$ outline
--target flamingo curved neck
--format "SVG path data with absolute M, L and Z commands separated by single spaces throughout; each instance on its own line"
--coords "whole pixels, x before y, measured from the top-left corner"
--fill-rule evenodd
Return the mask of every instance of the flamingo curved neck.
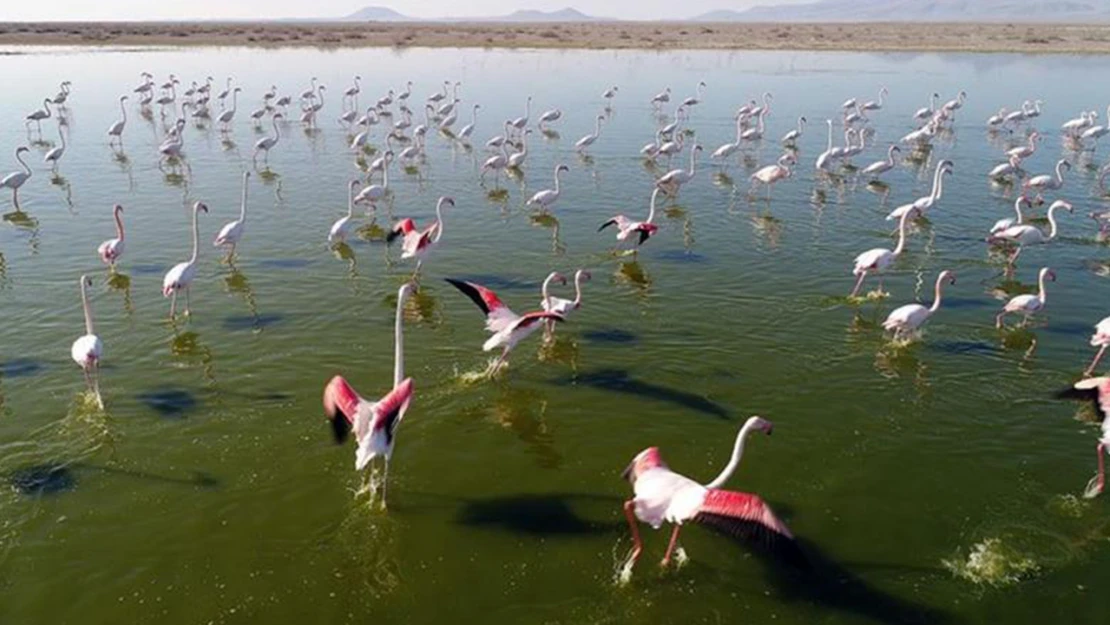
M 939 163 L 934 176 L 933 188 L 930 196 L 934 201 L 940 197 L 941 182 L 943 165 Z
M 1048 272 L 1042 271 L 1039 276 L 1039 292 L 1038 297 L 1043 305 L 1046 301 L 1045 279 Z
M 1014 206 L 1016 215 L 1016 224 L 1023 224 L 1024 216 L 1021 208 L 1022 204 L 1021 198 L 1017 199 Z
M 554 272 L 546 277 L 542 285 L 541 292 L 545 307 L 550 308 L 550 301 L 549 286 L 551 282 L 555 277 Z
M 580 306 L 581 298 L 581 285 L 582 271 L 577 271 L 575 277 L 575 298 L 572 305 L 576 308 Z
M 434 242 L 438 243 L 443 234 L 443 226 L 444 224 L 442 216 L 442 209 L 443 201 L 441 200 L 437 203 L 436 210 L 437 226 L 437 230 Z
M 832 147 L 833 138 L 833 128 L 831 120 L 827 120 L 828 128 L 828 136 L 827 147 L 826 152 L 831 151 Z
M 121 211 L 117 208 L 114 212 L 114 219 L 116 224 L 117 232 L 117 238 L 122 242 L 124 239 L 124 229 L 121 216 Z
M 348 212 L 347 215 L 348 219 L 353 218 L 355 190 L 356 186 L 355 184 L 351 184 L 349 190 Z
M 659 191 L 657 187 L 652 194 L 648 216 L 645 223 L 653 223 L 655 215 L 656 209 L 656 201 Z
M 1059 161 L 1057 164 L 1055 169 L 1056 173 L 1057 182 L 1062 184 L 1063 180 L 1063 168 L 1066 161 Z
M 31 169 L 25 162 L 22 157 L 22 152 L 16 152 L 16 159 L 20 164 L 26 171 L 29 178 L 33 173 Z
M 901 217 L 899 223 L 899 238 L 898 243 L 893 253 L 894 257 L 900 255 L 904 249 L 906 238 L 906 222 L 909 215 L 914 211 L 906 211 Z
M 126 113 L 126 109 L 124 105 L 124 100 L 122 99 L 121 98 L 120 103 L 121 113 L 123 121 L 125 124 L 127 118 Z
M 239 222 L 245 222 L 246 214 L 247 201 L 248 189 L 248 177 L 244 175 L 241 203 L 240 215 Z
M 735 440 L 733 451 L 729 462 L 717 477 L 712 481 L 704 486 L 709 489 L 717 489 L 724 485 L 736 470 L 742 457 L 746 438 L 752 429 L 753 422 L 749 420 L 741 429 Z
M 943 280 L 944 276 L 942 275 L 938 277 L 935 286 L 935 295 L 934 302 L 928 310 L 930 315 L 936 312 L 940 307 L 942 300 Z
M 560 175 L 563 171 L 559 168 L 557 166 L 554 175 L 554 191 L 556 195 L 560 195 Z
M 1057 234 L 1057 223 L 1055 217 L 1055 212 L 1056 206 L 1051 206 L 1048 212 L 1047 218 L 1048 218 L 1050 225 L 1049 239 L 1054 239 Z

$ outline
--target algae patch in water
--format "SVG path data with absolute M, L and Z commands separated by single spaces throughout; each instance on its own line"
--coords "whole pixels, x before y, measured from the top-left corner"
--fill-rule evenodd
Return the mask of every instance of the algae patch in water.
M 1031 576 L 1040 569 L 1038 563 L 1006 544 L 999 538 L 987 538 L 974 546 L 965 561 L 960 557 L 943 560 L 942 564 L 956 576 L 980 585 L 989 585 L 997 587 L 1011 585 Z

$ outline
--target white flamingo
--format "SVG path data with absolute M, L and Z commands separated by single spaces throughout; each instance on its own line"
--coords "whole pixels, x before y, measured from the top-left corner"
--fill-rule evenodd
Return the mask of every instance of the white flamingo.
M 219 247 L 229 247 L 227 257 L 229 263 L 234 255 L 236 247 L 241 240 L 245 230 L 246 214 L 249 178 L 251 174 L 248 170 L 243 173 L 242 186 L 241 205 L 239 219 L 228 223 L 222 227 L 214 241 L 214 246 Z
M 125 237 L 123 224 L 121 215 L 123 211 L 123 207 L 119 204 L 113 205 L 113 217 L 116 225 L 117 237 L 104 241 L 98 246 L 97 251 L 98 255 L 104 263 L 108 264 L 110 268 L 114 270 L 115 265 L 123 254 L 125 249 Z
M 807 122 L 806 117 L 803 116 L 798 118 L 797 127 L 784 135 L 781 140 L 781 145 L 788 146 L 795 144 L 798 139 L 802 136 Z
M 184 290 L 186 301 L 185 316 L 191 315 L 189 300 L 190 288 L 196 275 L 199 246 L 199 231 L 198 216 L 201 211 L 208 213 L 208 207 L 198 200 L 193 207 L 192 229 L 193 241 L 193 251 L 190 260 L 177 264 L 164 275 L 162 290 L 164 297 L 171 297 L 170 318 L 174 318 L 176 311 L 176 300 L 179 292 Z
M 272 125 L 274 134 L 260 139 L 255 143 L 254 150 L 252 157 L 252 162 L 256 163 L 257 155 L 260 151 L 264 153 L 264 163 L 268 163 L 268 156 L 270 152 L 278 143 L 280 139 L 280 132 L 278 120 L 283 118 L 282 113 L 275 113 L 272 117 Z
M 889 221 L 900 218 L 903 213 L 912 212 L 914 218 L 924 217 L 926 212 L 933 207 L 942 196 L 943 188 L 943 176 L 952 173 L 953 162 L 948 160 L 942 160 L 937 166 L 934 176 L 932 191 L 930 195 L 918 199 L 911 203 L 900 206 L 895 209 L 885 218 Z
M 695 144 L 691 149 L 690 166 L 690 170 L 675 169 L 668 172 L 661 177 L 656 181 L 656 185 L 666 191 L 669 195 L 676 196 L 680 190 L 682 186 L 690 182 L 694 177 L 696 173 L 696 163 L 697 155 L 703 150 L 700 145 Z
M 600 137 L 601 123 L 604 119 L 603 115 L 596 116 L 595 133 L 585 135 L 575 143 L 575 147 L 578 152 L 582 152 L 594 143 Z
M 1023 315 L 1022 327 L 1027 325 L 1031 317 L 1042 310 L 1046 303 L 1046 295 L 1045 284 L 1046 278 L 1056 282 L 1056 274 L 1049 267 L 1043 267 L 1039 273 L 1039 290 L 1037 294 L 1024 294 L 1013 297 L 1004 306 L 1002 310 L 996 317 L 996 328 L 1002 329 L 1005 315 L 1014 313 Z
M 355 189 L 360 185 L 360 181 L 356 179 L 349 182 L 348 207 L 347 214 L 334 222 L 329 231 L 327 239 L 329 244 L 337 244 L 345 241 L 353 225 L 354 215 L 354 205 Z
M 761 184 L 765 186 L 767 190 L 767 199 L 770 200 L 771 191 L 774 185 L 783 180 L 791 177 L 792 173 L 791 167 L 797 162 L 792 154 L 784 154 L 778 159 L 777 164 L 765 166 L 751 175 L 752 190 L 753 194 L 757 184 Z
M 82 275 L 80 279 L 80 289 L 85 322 L 85 334 L 76 339 L 71 347 L 71 357 L 83 371 L 88 389 L 94 394 L 99 407 L 103 410 L 104 406 L 99 387 L 99 368 L 103 353 L 103 345 L 101 339 L 95 334 L 91 310 L 86 288 L 93 286 L 90 277 Z
M 1010 258 L 1009 263 L 1012 265 L 1026 245 L 1044 244 L 1054 239 L 1058 232 L 1058 226 L 1055 217 L 1056 210 L 1063 209 L 1073 213 L 1073 206 L 1065 200 L 1056 200 L 1049 208 L 1047 213 L 1050 229 L 1048 233 L 1027 224 L 1014 225 L 1002 231 L 995 233 L 988 238 L 989 243 L 998 243 L 1002 242 L 1014 244 L 1018 246 L 1016 250 Z
M 874 248 L 866 251 L 857 256 L 854 261 L 853 274 L 857 279 L 853 289 L 848 297 L 856 297 L 864 281 L 869 274 L 874 273 L 880 274 L 879 294 L 882 294 L 882 275 L 904 251 L 906 240 L 906 223 L 910 213 L 905 211 L 899 220 L 898 237 L 898 243 L 893 251 L 885 248 Z
M 560 177 L 562 173 L 569 172 L 569 167 L 564 164 L 558 164 L 554 170 L 554 188 L 541 190 L 533 195 L 526 203 L 526 205 L 538 207 L 542 211 L 546 211 L 557 202 L 561 195 Z
M 896 145 L 889 146 L 887 159 L 874 162 L 863 169 L 862 174 L 870 176 L 874 179 L 877 179 L 887 172 L 893 170 L 896 165 L 895 158 L 895 154 L 900 152 L 900 148 Z
M 25 146 L 19 146 L 15 152 L 15 158 L 24 170 L 10 173 L 0 180 L 0 188 L 8 188 L 12 189 L 13 195 L 13 204 L 18 208 L 18 190 L 32 177 L 33 173 L 29 166 L 23 161 L 22 154 L 28 152 L 29 148 Z
M 944 283 L 954 285 L 956 281 L 954 273 L 948 270 L 944 270 L 938 275 L 935 286 L 935 294 L 933 303 L 929 308 L 917 303 L 902 306 L 891 312 L 883 324 L 884 330 L 893 331 L 893 340 L 897 341 L 901 339 L 913 337 L 921 327 L 940 307 L 942 300 L 942 291 Z
M 128 95 L 122 95 L 119 99 L 121 114 L 121 119 L 113 123 L 108 129 L 107 133 L 109 137 L 109 143 L 111 143 L 114 138 L 122 147 L 122 136 L 127 120 L 126 109 L 123 103 L 128 99 Z

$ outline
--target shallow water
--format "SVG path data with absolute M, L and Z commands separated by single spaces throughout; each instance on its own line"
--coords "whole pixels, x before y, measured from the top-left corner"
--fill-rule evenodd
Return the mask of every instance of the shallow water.
M 1011 281 L 981 241 L 991 222 L 1011 214 L 1012 192 L 984 179 L 1008 138 L 988 139 L 981 122 L 999 107 L 1047 95 L 1039 126 L 1049 135 L 1029 169 L 1047 174 L 1062 151 L 1056 127 L 1103 100 L 1088 81 L 1110 65 L 1108 58 L 692 52 L 687 53 L 208 49 L 137 51 L 27 50 L 0 59 L 7 82 L 0 106 L 0 171 L 15 170 L 9 151 L 28 141 L 20 120 L 64 78 L 74 82 L 67 117 L 71 142 L 55 182 L 32 147 L 33 179 L 21 190 L 21 213 L 0 195 L 0 450 L 0 622 L 439 622 L 560 623 L 691 622 L 1106 622 L 1110 611 L 1095 584 L 1110 573 L 1106 502 L 1076 499 L 1094 469 L 1094 432 L 1080 406 L 1050 401 L 1050 392 L 1077 376 L 1088 360 L 1091 324 L 1106 315 L 1108 250 L 1095 243 L 1087 212 L 1102 206 L 1085 155 L 1060 195 L 1076 203 L 1076 215 L 1061 217 L 1061 241 L 1025 252 Z M 356 174 L 337 98 L 356 72 L 364 76 L 362 105 L 411 79 L 420 100 L 447 78 L 462 80 L 460 127 L 474 102 L 482 103 L 473 154 L 435 135 L 419 176 L 391 170 L 394 201 L 376 219 L 431 218 L 438 195 L 453 195 L 458 206 L 446 214 L 444 243 L 427 264 L 420 294 L 408 308 L 406 354 L 418 394 L 398 435 L 387 514 L 368 509 L 350 448 L 332 445 L 319 398 L 327 377 L 341 371 L 368 396 L 384 391 L 392 370 L 392 305 L 411 268 L 380 242 L 356 239 L 344 255 L 325 247 L 327 229 L 346 209 L 346 182 Z M 815 123 L 852 95 L 871 99 L 882 84 L 892 95 L 874 121 L 878 142 L 856 164 L 878 160 L 934 89 L 948 99 L 965 87 L 971 98 L 927 162 L 898 166 L 884 195 L 853 179 L 816 180 L 811 164 L 826 142 L 820 121 L 801 140 L 799 174 L 776 188 L 770 203 L 747 199 L 747 174 L 779 156 L 777 141 L 766 141 L 722 175 L 706 166 L 659 220 L 662 229 L 636 259 L 612 255 L 612 234 L 595 230 L 612 213 L 645 214 L 653 175 L 635 154 L 657 127 L 647 99 L 668 84 L 683 98 L 700 78 L 710 84 L 690 123 L 709 152 L 732 137 L 731 113 L 764 90 L 776 95 L 766 135 L 777 140 L 802 113 Z M 701 527 L 684 530 L 685 567 L 659 571 L 666 534 L 647 531 L 645 556 L 627 586 L 614 583 L 630 542 L 620 507 L 629 490 L 618 474 L 637 451 L 656 444 L 674 469 L 708 480 L 726 461 L 735 431 L 751 413 L 775 421 L 775 437 L 754 439 L 731 487 L 763 494 L 800 538 L 819 572 L 802 578 Z M 187 176 L 166 178 L 155 159 L 162 123 L 130 114 L 121 159 L 106 145 L 105 131 L 142 70 L 191 80 L 232 75 L 245 88 L 229 145 L 213 128 L 186 130 Z M 536 305 L 543 275 L 591 268 L 584 308 L 560 329 L 554 349 L 532 340 L 517 347 L 506 376 L 491 382 L 463 382 L 487 364 L 479 313 L 439 277 L 463 277 L 489 285 L 516 309 Z M 313 75 L 329 88 L 318 134 L 291 124 L 270 159 L 271 176 L 251 179 L 247 232 L 233 269 L 207 243 L 238 211 L 240 178 L 259 134 L 246 118 L 270 84 L 297 95 Z M 956 162 L 945 196 L 885 283 L 890 300 L 849 306 L 852 257 L 889 241 L 888 209 L 927 193 L 937 157 Z M 485 142 L 506 118 L 522 115 L 525 93 L 534 94 L 533 119 L 550 106 L 563 108 L 558 140 L 533 135 L 523 182 L 502 180 L 509 197 L 493 203 L 476 181 Z M 96 328 L 105 343 L 105 414 L 89 404 L 66 348 L 82 332 L 77 277 L 93 273 Z M 893 350 L 878 326 L 894 305 L 931 297 L 932 280 L 945 267 L 959 276 L 921 344 Z M 192 294 L 193 318 L 170 325 L 159 277 L 189 254 L 189 204 L 197 198 L 212 208 L 201 220 L 201 268 Z M 993 328 L 999 290 L 1030 290 L 1042 263 L 1058 270 L 1046 314 L 1029 332 L 1002 335 Z M 523 203 L 562 161 L 571 167 L 554 221 L 534 219 Z M 129 248 L 111 284 L 94 248 L 112 235 L 111 205 L 124 205 Z M 587 160 L 572 153 L 613 83 L 622 89 Z M 49 119 L 42 138 L 56 142 L 56 125 Z

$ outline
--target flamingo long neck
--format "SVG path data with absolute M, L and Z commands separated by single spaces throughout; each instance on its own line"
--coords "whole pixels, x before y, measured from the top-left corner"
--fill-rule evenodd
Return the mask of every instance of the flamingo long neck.
M 732 455 L 728 464 L 714 480 L 704 486 L 709 489 L 714 489 L 722 487 L 736 470 L 742 457 L 746 438 L 752 429 L 752 424 L 750 421 L 742 427 L 735 440 Z
M 560 179 L 561 169 L 557 167 L 554 174 L 554 184 L 555 188 L 554 190 L 556 195 L 560 195 Z
M 938 165 L 938 166 L 935 172 L 933 186 L 930 196 L 934 201 L 940 197 L 940 190 L 942 174 L 943 165 Z
M 122 119 L 122 123 L 126 123 L 127 118 L 126 113 L 126 109 L 124 105 L 124 100 L 122 99 L 120 100 L 120 104 Z
M 741 115 L 737 117 L 736 128 L 736 139 L 735 141 L 738 145 L 742 139 L 744 116 Z
M 406 297 L 409 289 L 402 287 L 398 299 L 395 322 L 395 355 L 394 378 L 394 387 L 399 386 L 404 378 L 403 328 L 403 309 Z
M 832 150 L 833 136 L 833 130 L 831 121 L 828 121 L 828 137 L 826 153 L 827 152 Z
M 1057 223 L 1055 219 L 1055 209 L 1058 207 L 1054 205 L 1055 206 L 1050 206 L 1047 217 L 1049 221 L 1050 225 L 1049 239 L 1054 239 L 1057 234 Z
M 1016 224 L 1023 224 L 1024 216 L 1021 208 L 1023 200 L 1019 197 L 1015 202 L 1014 208 L 1016 215 Z
M 1048 272 L 1042 271 L 1039 276 L 1039 292 L 1038 297 L 1041 301 L 1043 305 L 1046 301 L 1045 279 Z
M 194 208 L 193 213 L 193 226 L 192 230 L 193 238 L 193 250 L 189 264 L 194 264 L 197 260 L 199 249 L 199 226 L 198 222 L 199 208 Z
M 280 139 L 280 130 L 279 126 L 277 122 L 277 116 L 272 117 L 272 122 L 274 133 L 273 145 L 276 145 Z
M 32 174 L 32 171 L 28 165 L 24 161 L 22 157 L 22 153 L 17 151 L 16 159 L 25 170 L 29 178 Z
M 892 168 L 896 162 L 894 160 L 895 146 L 892 145 L 888 151 L 888 163 Z
M 81 290 L 82 304 L 84 313 L 86 333 L 88 335 L 94 334 L 94 328 L 90 305 L 88 299 L 86 289 L 86 282 L 83 276 L 81 282 Z
M 1056 166 L 1056 177 L 1059 184 L 1063 184 L 1063 169 L 1065 161 L 1059 161 Z
M 383 163 L 383 188 L 388 188 L 388 175 L 390 160 L 387 156 Z
M 697 150 L 692 149 L 691 151 L 689 176 L 693 177 L 695 173 L 696 163 L 696 156 Z
M 655 215 L 656 209 L 656 201 L 659 191 L 657 187 L 652 194 L 648 216 L 645 223 L 653 223 Z
M 248 183 L 249 177 L 244 174 L 241 197 L 240 222 L 245 222 L 248 191 Z
M 575 279 L 575 298 L 572 305 L 576 308 L 580 306 L 582 294 L 581 291 L 581 280 L 583 274 L 581 270 L 576 272 Z
M 526 99 L 526 110 L 525 119 L 531 118 L 530 117 L 530 108 L 531 98 Z
M 52 112 L 50 108 L 50 101 L 51 100 L 48 99 L 44 100 L 44 106 L 47 114 L 46 116 L 47 118 L 51 117 Z
M 935 110 L 936 106 L 936 101 L 938 96 L 939 95 L 935 93 L 931 95 L 930 100 L 930 110 Z
M 437 230 L 434 242 L 438 243 L 443 234 L 443 226 L 444 224 L 442 216 L 442 210 L 443 200 L 438 201 L 436 206 Z
M 887 92 L 885 88 L 881 89 L 880 90 L 879 95 L 879 99 L 878 103 L 880 107 L 884 105 L 885 103 L 885 99 Z
M 233 101 L 232 112 L 235 112 L 237 109 L 237 96 L 238 90 L 232 92 Z
M 543 283 L 541 288 L 541 292 L 544 304 L 546 308 L 550 308 L 550 301 L 549 286 L 551 281 L 555 278 L 555 273 L 548 275 L 545 279 Z
M 527 133 L 523 133 L 522 139 L 522 147 L 521 154 L 526 156 L 528 152 L 528 146 L 527 137 L 529 133 L 525 132 Z
M 906 240 L 906 222 L 909 216 L 914 211 L 906 211 L 901 217 L 899 223 L 899 236 L 898 243 L 893 253 L 894 256 L 898 256 L 903 252 Z
M 943 287 L 942 285 L 944 276 L 942 275 L 937 278 L 935 286 L 935 295 L 934 302 L 928 310 L 930 315 L 936 312 L 940 307 L 942 300 L 942 293 Z
M 766 105 L 760 113 L 758 120 L 758 130 L 761 135 L 765 129 L 764 122 L 764 118 L 768 110 Z
M 478 109 L 476 105 L 472 110 L 472 125 L 476 125 L 476 120 Z
M 797 130 L 799 134 L 799 136 L 803 132 L 805 124 L 805 119 L 800 117 L 797 123 Z
M 114 218 L 116 225 L 117 233 L 117 237 L 120 241 L 124 241 L 124 235 L 125 237 L 123 224 L 122 222 L 121 211 L 118 206 L 114 211 Z
M 599 136 L 600 134 L 601 117 L 599 116 L 595 121 L 595 137 Z

